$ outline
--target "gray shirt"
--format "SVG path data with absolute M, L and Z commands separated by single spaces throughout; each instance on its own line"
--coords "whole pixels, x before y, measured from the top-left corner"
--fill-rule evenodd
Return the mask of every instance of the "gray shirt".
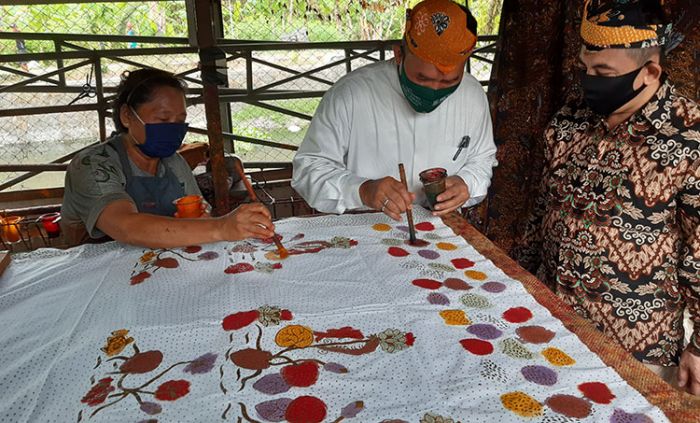
M 107 205 L 118 200 L 133 200 L 126 191 L 126 178 L 114 143 L 122 142 L 122 135 L 117 135 L 98 145 L 88 148 L 74 157 L 68 167 L 65 179 L 65 190 L 61 212 L 61 224 L 69 242 L 74 245 L 86 239 L 88 234 L 90 238 L 100 238 L 106 235 L 95 227 L 98 218 Z M 156 175 L 162 177 L 168 167 L 172 171 L 185 191 L 185 195 L 202 195 L 189 166 L 182 156 L 175 154 L 159 161 Z M 129 163 L 134 176 L 153 176 L 138 168 L 129 158 Z

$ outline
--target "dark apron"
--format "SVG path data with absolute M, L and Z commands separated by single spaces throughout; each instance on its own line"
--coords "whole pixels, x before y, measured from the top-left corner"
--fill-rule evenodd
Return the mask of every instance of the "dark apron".
M 112 145 L 118 153 L 126 181 L 126 191 L 137 205 L 138 212 L 173 217 L 176 211 L 176 207 L 173 203 L 173 201 L 185 195 L 184 189 L 175 175 L 169 167 L 164 164 L 165 172 L 164 176 L 134 176 L 129 159 L 121 138 L 118 138 Z

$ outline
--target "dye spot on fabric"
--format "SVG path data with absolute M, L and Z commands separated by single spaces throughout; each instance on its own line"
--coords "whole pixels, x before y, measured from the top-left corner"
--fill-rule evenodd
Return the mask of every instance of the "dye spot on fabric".
M 404 240 L 392 238 L 385 238 L 387 239 L 382 239 L 382 244 L 393 247 L 397 247 L 402 245 L 404 244 Z
M 197 256 L 198 259 L 206 261 L 213 260 L 219 257 L 219 253 L 212 251 L 208 251 L 203 253 L 202 253 Z
M 327 412 L 326 404 L 318 398 L 311 396 L 303 396 L 295 399 L 289 403 L 285 413 L 285 419 L 290 423 L 320 423 L 325 419 Z
M 460 279 L 456 278 L 449 278 L 444 281 L 444 286 L 450 289 L 455 290 L 461 290 L 463 291 L 472 289 L 472 286 L 470 285 L 466 282 Z
M 539 416 L 543 414 L 543 406 L 536 400 L 523 392 L 517 391 L 504 394 L 500 397 L 503 407 L 517 415 L 528 418 Z
M 458 326 L 462 326 L 469 325 L 471 322 L 466 315 L 464 311 L 460 310 L 442 310 L 439 314 L 443 319 L 446 325 Z
M 432 223 L 428 222 L 422 222 L 415 225 L 415 229 L 419 231 L 429 232 L 435 230 L 435 226 Z
M 401 248 L 395 247 L 390 247 L 388 250 L 388 254 L 389 254 L 394 257 L 405 257 L 409 255 L 409 253 L 405 250 Z
M 502 336 L 503 332 L 497 328 L 493 325 L 489 324 L 479 323 L 470 326 L 466 331 L 472 334 L 483 340 L 493 340 L 498 338 Z
M 486 280 L 488 276 L 484 273 L 479 271 L 468 270 L 464 272 L 465 276 L 474 280 L 481 281 Z
M 314 385 L 318 379 L 319 373 L 318 364 L 313 361 L 304 361 L 300 363 L 288 365 L 282 368 L 280 373 L 287 384 L 296 387 L 308 387 Z
M 249 311 L 239 312 L 231 314 L 225 317 L 222 322 L 222 326 L 224 330 L 228 331 L 237 330 L 245 327 L 251 324 L 255 321 L 260 317 L 260 312 L 257 310 L 251 310 Z
M 512 338 L 508 338 L 500 342 L 499 345 L 504 354 L 510 357 L 518 359 L 532 359 L 536 356 L 531 352 L 517 340 Z
M 428 294 L 427 299 L 430 304 L 439 305 L 449 305 L 450 301 L 448 297 L 443 294 L 437 293 L 432 293 Z
M 578 385 L 578 389 L 582 392 L 585 397 L 594 402 L 600 404 L 610 404 L 616 396 L 612 393 L 606 384 L 599 382 L 586 382 Z
M 272 422 L 281 422 L 285 420 L 285 413 L 293 399 L 289 398 L 280 398 L 278 399 L 262 402 L 255 406 L 256 411 L 264 420 Z
M 163 359 L 163 353 L 157 350 L 153 350 L 151 351 L 141 352 L 137 353 L 132 357 L 126 360 L 120 367 L 120 371 L 123 373 L 141 374 L 150 372 L 156 369 L 161 363 Z
M 474 308 L 478 308 L 483 309 L 493 307 L 489 300 L 485 297 L 477 294 L 473 294 L 469 293 L 462 296 L 460 299 L 463 304 L 468 307 Z
M 460 269 L 461 270 L 469 268 L 474 266 L 475 264 L 474 262 L 465 258 L 459 258 L 451 260 L 451 262 L 456 269 Z
M 500 282 L 495 282 L 491 281 L 493 282 L 488 282 L 481 285 L 481 289 L 482 289 L 490 293 L 498 293 L 502 292 L 506 289 L 506 285 Z
M 639 413 L 628 413 L 621 409 L 615 409 L 612 416 L 610 418 L 610 423 L 653 423 L 653 419 L 643 414 Z
M 547 367 L 536 365 L 531 366 L 526 366 L 521 369 L 521 373 L 526 380 L 533 383 L 540 385 L 547 386 L 552 386 L 556 384 L 558 379 L 557 373 L 553 370 Z
M 417 239 L 413 242 L 409 240 L 404 240 L 404 244 L 409 246 L 418 248 L 422 248 L 426 247 L 430 245 L 430 242 L 426 241 L 422 239 Z
M 223 271 L 227 274 L 237 274 L 249 272 L 250 272 L 256 269 L 255 268 L 252 264 L 248 263 L 239 263 L 232 265 L 231 265 Z
M 507 321 L 511 323 L 523 323 L 531 319 L 533 316 L 530 310 L 524 307 L 513 307 L 504 312 L 502 316 Z
M 414 285 L 425 289 L 436 290 L 442 287 L 442 283 L 438 281 L 430 279 L 417 279 L 412 282 L 413 286 Z
M 408 232 L 410 231 L 408 226 L 402 225 L 398 226 L 396 226 L 396 229 L 401 231 L 404 232 Z
M 523 342 L 534 344 L 542 344 L 550 342 L 554 338 L 555 332 L 549 330 L 541 326 L 524 326 L 516 329 L 516 333 Z
M 433 250 L 420 250 L 419 252 L 418 250 L 418 255 L 426 259 L 431 260 L 435 260 L 439 258 L 440 258 L 440 254 L 437 252 Z
M 383 223 L 379 223 L 372 226 L 372 229 L 379 232 L 387 232 L 391 230 L 391 226 Z
M 475 355 L 481 355 L 479 356 L 488 355 L 494 352 L 494 348 L 490 342 L 478 339 L 464 339 L 460 341 L 460 343 L 464 349 Z
M 143 271 L 135 275 L 130 278 L 130 285 L 137 285 L 141 283 L 152 276 L 150 272 L 144 271 Z
M 270 251 L 266 253 L 264 257 L 268 260 L 273 261 L 281 261 L 283 260 L 281 256 L 276 252 L 278 251 Z
M 445 251 L 453 251 L 458 249 L 459 248 L 455 245 L 451 243 L 445 242 L 440 242 L 436 244 L 437 248 L 438 248 Z
M 508 383 L 508 374 L 505 369 L 504 369 L 493 361 L 487 359 L 483 359 L 480 364 L 480 373 L 481 377 L 485 379 L 497 381 L 501 383 Z
M 256 381 L 253 385 L 253 388 L 258 391 L 268 395 L 277 395 L 289 391 L 291 387 L 284 379 L 280 373 L 273 373 L 264 376 Z
M 562 415 L 569 417 L 581 419 L 588 417 L 591 412 L 591 404 L 584 399 L 570 395 L 559 394 L 548 397 L 545 403 L 546 405 L 554 411 Z
M 168 257 L 167 258 L 157 259 L 154 263 L 155 266 L 158 267 L 171 269 L 180 267 L 179 266 L 179 262 L 174 258 Z
M 446 265 L 442 263 L 429 263 L 428 266 L 433 269 L 440 272 L 454 272 L 455 270 L 452 266 Z
M 541 352 L 542 356 L 551 364 L 558 367 L 575 365 L 576 361 L 564 352 L 557 348 L 549 347 Z

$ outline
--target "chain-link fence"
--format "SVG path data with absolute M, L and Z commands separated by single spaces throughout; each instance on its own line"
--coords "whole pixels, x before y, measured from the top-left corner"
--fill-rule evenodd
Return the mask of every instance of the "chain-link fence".
M 0 39 L 0 55 L 28 54 L 76 51 L 86 49 L 108 52 L 115 49 L 134 49 L 134 53 L 153 47 L 185 46 L 188 29 L 186 5 L 183 0 L 77 3 L 0 6 L 0 32 L 7 32 Z M 221 0 L 221 17 L 226 40 L 262 40 L 278 42 L 327 42 L 395 39 L 400 37 L 404 23 L 405 10 L 418 0 L 364 0 L 349 2 L 330 0 Z M 20 109 L 40 108 L 94 103 L 94 98 L 85 97 L 75 101 L 81 91 L 52 89 L 57 86 L 78 87 L 96 85 L 94 69 L 88 65 L 39 80 L 20 90 L 0 90 L 0 110 L 16 109 L 17 113 L 0 115 L 0 164 L 35 164 L 51 162 L 99 140 L 99 114 L 94 110 L 53 113 L 22 113 Z M 244 90 L 251 85 L 256 88 L 323 66 L 339 62 L 322 70 L 280 85 L 274 89 L 298 92 L 322 92 L 349 71 L 348 65 L 341 62 L 349 54 L 363 53 L 339 49 L 294 50 L 290 47 L 286 49 L 250 52 L 253 65 L 252 81 L 248 81 L 245 59 L 229 60 L 227 72 L 230 88 Z M 296 98 L 257 102 L 231 102 L 231 134 L 295 146 L 301 143 L 320 98 Z M 121 57 L 105 57 L 100 60 L 102 83 L 107 99 L 113 93 L 122 72 L 141 66 L 151 66 L 179 73 L 197 68 L 199 59 L 196 52 L 177 54 L 155 54 Z M 4 87 L 78 63 L 85 59 L 58 60 L 54 56 L 32 59 L 0 62 L 0 87 Z M 247 161 L 276 162 L 291 160 L 294 151 L 240 141 L 234 143 L 235 151 Z M 469 5 L 483 30 L 496 32 L 502 0 L 472 0 Z M 56 187 L 63 186 L 63 172 L 50 172 L 38 175 L 13 186 L 12 190 Z M 146 44 L 144 39 L 105 37 L 99 41 L 81 40 L 57 41 L 57 34 L 74 34 L 171 37 L 175 44 L 162 37 L 152 44 Z M 488 80 L 494 51 L 490 49 L 476 55 L 487 60 L 470 60 L 470 71 L 480 80 Z M 207 128 L 202 104 L 190 106 L 188 119 L 193 127 Z M 370 58 L 353 60 L 351 68 L 355 69 L 381 57 L 376 51 Z M 197 71 L 190 74 L 189 87 L 200 88 Z M 0 173 L 0 185 L 20 174 Z M 187 142 L 207 140 L 203 135 L 189 134 Z M 107 119 L 107 135 L 112 131 L 111 120 Z M 36 34 L 55 34 L 51 37 L 40 37 Z M 493 43 L 481 41 L 479 48 Z M 391 58 L 391 51 L 387 51 L 383 58 Z
M 118 35 L 187 37 L 187 14 L 184 0 L 169 0 L 165 1 L 147 1 L 80 3 L 39 4 L 0 6 L 0 30 L 24 33 Z M 26 40 L 26 49 L 31 52 L 53 51 L 53 43 L 49 41 Z M 139 43 L 121 42 L 104 42 L 98 44 L 95 48 L 135 48 Z M 14 41 L 2 40 L 0 44 L 0 54 L 14 52 L 19 47 Z

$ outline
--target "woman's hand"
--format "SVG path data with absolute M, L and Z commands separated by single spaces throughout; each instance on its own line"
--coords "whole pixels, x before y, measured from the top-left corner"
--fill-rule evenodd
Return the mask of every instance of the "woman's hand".
M 270 238 L 274 236 L 274 227 L 269 210 L 262 203 L 255 203 L 240 205 L 237 209 L 226 215 L 219 218 L 221 221 L 221 239 L 229 241 L 233 241 L 251 238 Z

